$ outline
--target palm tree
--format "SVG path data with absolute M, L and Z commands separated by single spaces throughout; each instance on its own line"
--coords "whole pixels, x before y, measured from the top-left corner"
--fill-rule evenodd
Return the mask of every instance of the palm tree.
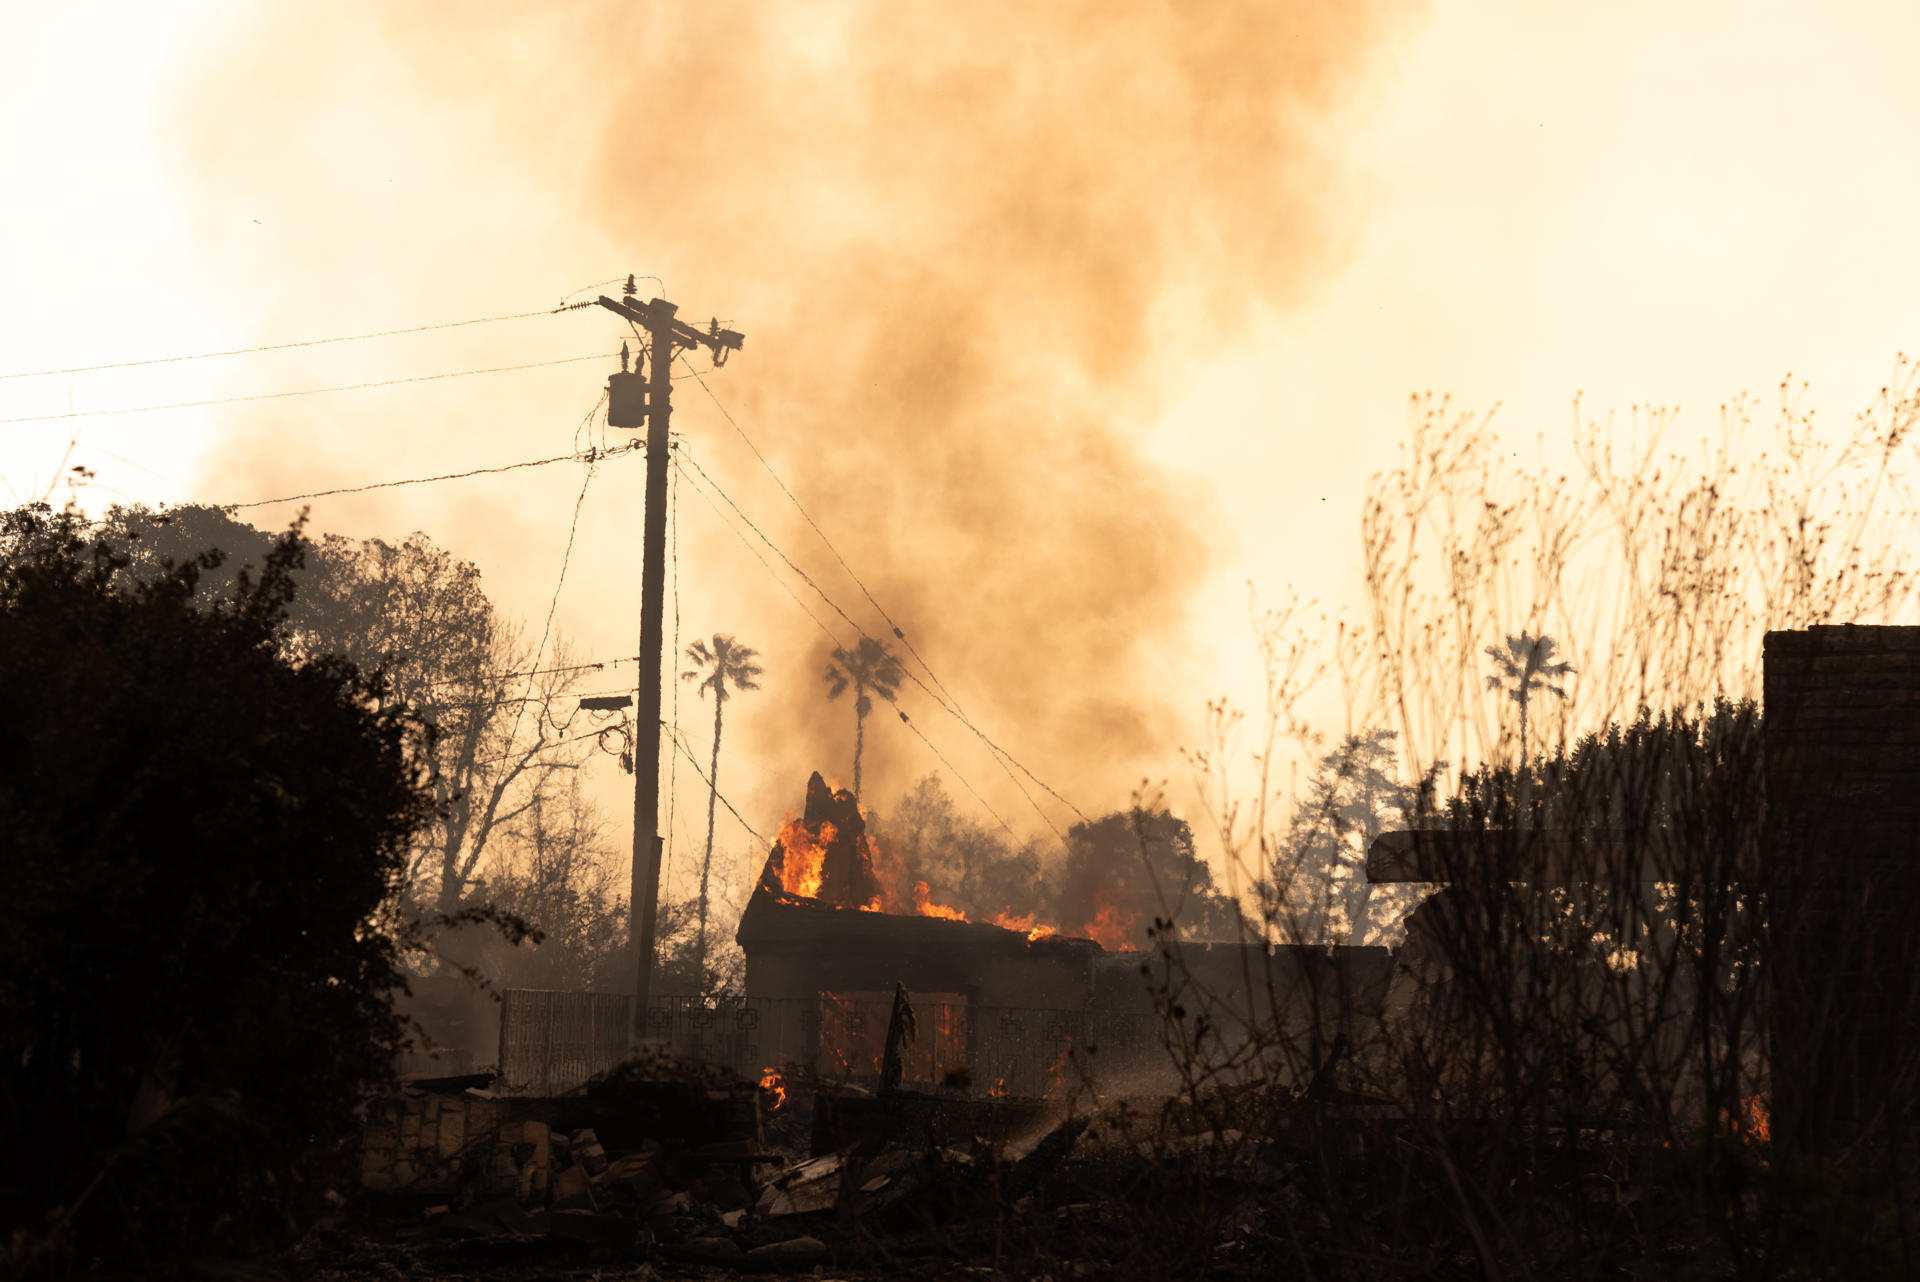
M 1503 690 L 1518 704 L 1520 723 L 1520 760 L 1523 772 L 1528 760 L 1528 716 L 1529 700 L 1534 691 L 1543 689 L 1564 700 L 1567 696 L 1566 689 L 1554 682 L 1559 678 L 1577 672 L 1569 663 L 1553 661 L 1558 643 L 1545 634 L 1536 637 L 1524 631 L 1517 636 L 1507 635 L 1504 649 L 1494 645 L 1485 646 L 1485 652 L 1493 659 L 1497 673 L 1486 678 L 1486 689 Z
M 864 738 L 864 720 L 872 708 L 869 691 L 892 703 L 897 697 L 899 685 L 906 675 L 900 663 L 882 643 L 870 637 L 863 637 L 853 651 L 837 647 L 825 671 L 829 698 L 836 699 L 850 687 L 855 691 L 856 735 L 853 775 L 853 793 L 858 798 L 861 790 L 861 762 Z
M 712 690 L 715 702 L 715 719 L 709 779 L 710 789 L 706 846 L 701 868 L 696 951 L 697 972 L 705 983 L 710 872 L 715 830 L 715 807 L 724 704 L 732 691 L 756 690 L 762 670 L 756 661 L 757 652 L 726 634 L 714 634 L 710 641 L 696 641 L 686 647 L 685 658 L 695 666 L 682 673 L 682 680 L 697 681 L 702 692 Z

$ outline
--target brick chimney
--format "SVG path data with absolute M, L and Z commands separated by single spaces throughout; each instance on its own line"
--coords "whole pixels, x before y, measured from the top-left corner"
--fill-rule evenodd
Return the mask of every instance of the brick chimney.
M 1847 626 L 1767 633 L 1764 644 L 1764 727 L 1768 816 L 1764 866 L 1770 944 L 1767 967 L 1775 1140 L 1806 1150 L 1834 1149 L 1902 1134 L 1912 1119 L 1920 1052 L 1920 775 L 1920 628 Z

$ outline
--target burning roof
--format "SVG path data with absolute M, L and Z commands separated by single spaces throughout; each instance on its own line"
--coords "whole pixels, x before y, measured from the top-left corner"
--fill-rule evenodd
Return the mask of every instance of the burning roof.
M 916 880 L 875 842 L 856 798 L 846 789 L 832 789 L 817 771 L 809 778 L 803 814 L 788 818 L 773 843 L 752 899 L 742 917 L 737 938 L 743 946 L 796 941 L 830 931 L 841 939 L 882 947 L 891 943 L 923 946 L 933 943 L 964 950 L 1022 949 L 1055 939 L 1059 932 L 1038 923 L 1034 915 L 1004 913 L 989 921 L 973 922 L 963 910 L 934 901 L 925 880 Z M 1060 940 L 1082 946 L 1100 950 L 1092 940 Z

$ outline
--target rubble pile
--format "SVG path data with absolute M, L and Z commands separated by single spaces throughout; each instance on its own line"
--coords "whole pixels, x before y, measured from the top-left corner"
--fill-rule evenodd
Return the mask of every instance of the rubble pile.
M 708 1082 L 687 1074 L 650 1076 L 647 1069 L 624 1066 L 574 1095 L 557 1099 L 498 1098 L 471 1078 L 416 1082 L 370 1108 L 360 1167 L 372 1237 L 415 1258 L 438 1255 L 461 1261 L 636 1260 L 758 1270 L 805 1270 L 833 1261 L 937 1254 L 929 1228 L 962 1220 L 992 1200 L 1028 1189 L 1067 1153 L 1085 1123 L 1060 1124 L 1029 1106 L 964 1109 L 911 1096 L 854 1102 L 882 1106 L 909 1122 L 887 1134 L 865 1117 L 857 1139 L 815 1156 L 767 1147 L 757 1084 Z M 838 1119 L 856 1115 L 844 1100 L 821 1111 Z M 1030 1132 L 1009 1140 L 1009 1118 Z

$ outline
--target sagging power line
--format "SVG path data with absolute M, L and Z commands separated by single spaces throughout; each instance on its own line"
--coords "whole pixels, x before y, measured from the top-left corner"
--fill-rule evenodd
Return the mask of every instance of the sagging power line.
M 901 644 L 926 673 L 931 689 L 908 669 L 908 676 L 985 745 L 1024 796 L 1027 790 L 1008 768 L 1009 764 L 1057 801 L 1068 808 L 1084 822 L 1091 822 L 1084 812 L 987 735 L 967 715 L 905 633 L 873 595 L 836 546 L 697 370 L 688 365 L 689 372 L 790 502 L 825 545 Z M 868 633 L 835 604 L 834 608 L 865 637 Z M 1051 828 L 1052 822 L 1028 794 L 1029 802 Z
M 198 353 L 136 359 L 72 367 L 0 373 L 0 381 L 83 373 L 230 357 L 400 336 L 552 315 L 595 305 L 589 302 L 563 303 L 556 308 L 492 316 L 357 334 L 336 336 Z
M 219 505 L 221 510 L 230 512 L 249 508 L 421 484 L 431 483 L 547 466 L 564 462 L 594 462 L 645 450 L 644 442 L 634 441 L 623 445 L 604 448 L 594 447 L 587 450 L 497 466 L 472 469 L 461 472 L 372 483 L 247 502 Z
M 154 405 L 21 416 L 0 419 L 0 425 L 137 414 L 292 398 L 535 369 L 606 358 L 605 354 L 596 353 L 537 362 L 370 381 L 352 384 L 242 395 Z
M 760 529 L 676 441 L 674 463 L 677 473 L 684 476 L 681 459 L 694 468 L 702 481 L 799 577 L 862 638 L 870 635 L 813 579 Z M 768 573 L 811 619 L 833 645 L 840 647 L 843 641 L 798 595 L 704 490 L 701 496 Z M 1007 821 L 936 746 L 915 721 L 895 703 L 895 714 L 945 768 L 1017 842 L 1018 835 Z M 956 714 L 910 670 L 906 676 L 950 715 Z M 1065 837 L 1045 813 L 1035 809 L 1065 844 Z
M 1009 762 L 1055 799 L 1070 809 L 1085 822 L 1087 816 L 1055 790 L 1034 775 L 1032 771 L 989 737 L 969 718 L 935 678 L 933 687 L 910 669 L 904 669 L 906 677 L 945 712 L 976 736 L 988 749 L 1002 769 L 1034 810 L 1065 845 L 1066 836 L 1007 767 Z M 674 463 L 677 469 L 682 463 L 693 468 L 703 483 L 729 507 L 748 528 L 799 578 L 860 637 L 877 641 L 815 579 L 765 533 L 713 479 L 684 448 L 684 444 L 676 442 Z M 768 571 L 809 615 L 826 636 L 837 646 L 841 643 L 824 621 L 802 602 L 785 580 L 781 578 L 724 514 L 715 506 L 716 513 L 743 542 Z M 966 788 L 986 804 L 977 790 L 947 762 L 948 767 Z M 909 725 L 932 751 L 933 746 L 914 724 Z M 988 810 L 1011 833 L 1010 827 L 989 805 Z M 945 763 L 945 758 L 934 749 L 935 755 Z M 927 676 L 932 680 L 935 676 L 929 669 Z

